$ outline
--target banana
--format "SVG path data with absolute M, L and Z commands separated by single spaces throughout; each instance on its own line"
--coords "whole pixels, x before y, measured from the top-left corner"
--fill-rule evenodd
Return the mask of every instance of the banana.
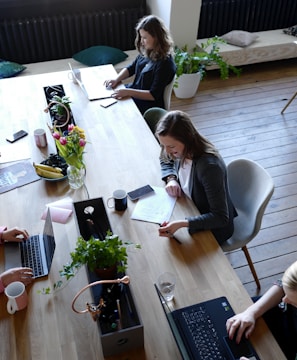
M 35 169 L 39 168 L 40 169 L 51 172 L 60 173 L 62 173 L 62 169 L 58 167 L 55 167 L 43 164 L 37 164 L 33 162 L 33 165 Z
M 64 177 L 65 176 L 61 173 L 56 172 L 52 171 L 48 171 L 38 167 L 36 168 L 35 169 L 36 173 L 41 177 L 52 179 L 56 179 Z

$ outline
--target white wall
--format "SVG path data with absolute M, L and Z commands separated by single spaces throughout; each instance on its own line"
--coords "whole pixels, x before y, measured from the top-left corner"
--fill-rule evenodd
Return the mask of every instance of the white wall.
M 150 13 L 154 14 L 162 18 L 165 23 L 170 30 L 176 45 L 181 46 L 188 44 L 190 48 L 195 45 L 197 37 L 200 13 L 201 3 L 202 0 L 147 0 L 147 5 Z

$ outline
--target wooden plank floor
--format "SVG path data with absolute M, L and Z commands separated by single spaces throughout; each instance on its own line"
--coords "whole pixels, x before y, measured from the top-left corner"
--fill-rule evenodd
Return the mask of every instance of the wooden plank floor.
M 257 161 L 272 175 L 275 185 L 274 193 L 263 218 L 262 227 L 258 235 L 248 246 L 253 261 L 261 284 L 260 295 L 269 288 L 273 281 L 281 277 L 285 269 L 297 259 L 297 96 L 282 116 L 280 111 L 297 90 L 297 59 L 291 59 L 242 67 L 243 72 L 240 78 L 234 77 L 224 81 L 220 80 L 216 70 L 209 71 L 206 79 L 202 80 L 195 98 L 183 100 L 172 97 L 171 110 L 178 109 L 189 113 L 198 130 L 215 144 L 227 163 L 236 158 L 247 158 Z M 242 251 L 240 250 L 226 255 L 251 296 L 258 295 L 257 289 Z

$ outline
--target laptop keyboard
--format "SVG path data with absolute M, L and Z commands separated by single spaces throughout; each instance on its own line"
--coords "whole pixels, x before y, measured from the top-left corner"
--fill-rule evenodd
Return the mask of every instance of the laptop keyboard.
M 29 267 L 33 269 L 33 273 L 34 277 L 37 277 L 43 275 L 43 267 L 41 259 L 41 253 L 39 240 L 39 236 L 37 234 L 36 236 L 32 236 L 28 239 L 25 241 L 20 243 L 21 255 L 22 263 L 24 267 Z
M 201 360 L 225 360 L 224 351 L 220 344 L 220 339 L 215 328 L 211 319 L 207 312 L 203 306 L 198 306 L 191 309 L 186 312 L 182 312 L 182 317 L 186 323 L 194 344 L 196 348 L 196 352 Z

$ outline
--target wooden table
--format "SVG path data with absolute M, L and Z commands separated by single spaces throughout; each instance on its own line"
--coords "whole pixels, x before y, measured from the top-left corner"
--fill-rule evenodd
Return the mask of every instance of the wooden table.
M 5 79 L 0 81 L 0 108 L 1 113 L 0 134 L 0 146 L 6 145 L 5 136 L 20 129 L 28 130 L 29 135 L 10 147 L 19 146 L 30 151 L 31 161 L 39 162 L 56 148 L 46 125 L 50 116 L 42 111 L 46 105 L 42 86 L 63 84 L 65 92 L 71 98 L 73 115 L 78 125 L 85 129 L 88 142 L 85 157 L 87 170 L 86 179 L 87 194 L 86 189 L 70 190 L 67 181 L 54 183 L 41 180 L 1 195 L 1 225 L 24 227 L 32 234 L 42 230 L 43 222 L 40 217 L 47 203 L 69 196 L 75 201 L 91 198 L 103 197 L 105 201 L 117 187 L 130 190 L 148 183 L 155 186 L 163 186 L 160 176 L 159 161 L 159 146 L 131 99 L 124 100 L 106 109 L 100 107 L 98 101 L 89 102 L 82 93 L 79 87 L 69 81 L 68 71 L 20 78 Z M 141 244 L 142 249 L 129 253 L 128 272 L 131 278 L 131 286 L 144 328 L 144 349 L 112 357 L 112 359 L 153 359 L 168 360 L 181 358 L 153 285 L 160 273 L 166 270 L 175 273 L 177 277 L 175 304 L 180 307 L 223 295 L 227 297 L 236 312 L 243 311 L 251 302 L 248 295 L 211 233 L 202 232 L 192 237 L 183 229 L 176 234 L 182 242 L 182 246 L 173 240 L 158 237 L 157 224 L 137 221 L 130 219 L 135 204 L 129 201 L 127 209 L 122 215 L 106 208 L 112 228 L 122 239 Z M 45 360 L 74 359 L 103 359 L 97 324 L 91 321 L 89 315 L 77 315 L 71 309 L 71 301 L 79 289 L 87 283 L 86 271 L 82 269 L 66 287 L 55 294 L 46 296 L 37 294 L 38 290 L 51 285 L 60 278 L 58 272 L 69 258 L 69 253 L 74 247 L 78 234 L 76 222 L 73 215 L 66 225 L 53 223 L 57 244 L 52 267 L 49 277 L 35 282 L 29 289 L 29 304 L 27 309 L 13 315 L 6 314 L 6 296 L 0 295 L 1 318 L 0 323 L 1 351 L 5 359 L 17 360 L 41 359 Z M 285 359 L 265 324 L 259 320 L 252 341 L 261 359 Z M 190 202 L 180 198 L 174 210 L 173 219 L 179 219 L 197 211 Z M 47 130 L 48 148 L 38 149 L 34 143 L 33 130 L 40 127 Z M 106 78 L 114 75 L 114 69 L 110 66 L 106 66 Z M 2 247 L 0 254 L 2 271 L 4 259 Z

